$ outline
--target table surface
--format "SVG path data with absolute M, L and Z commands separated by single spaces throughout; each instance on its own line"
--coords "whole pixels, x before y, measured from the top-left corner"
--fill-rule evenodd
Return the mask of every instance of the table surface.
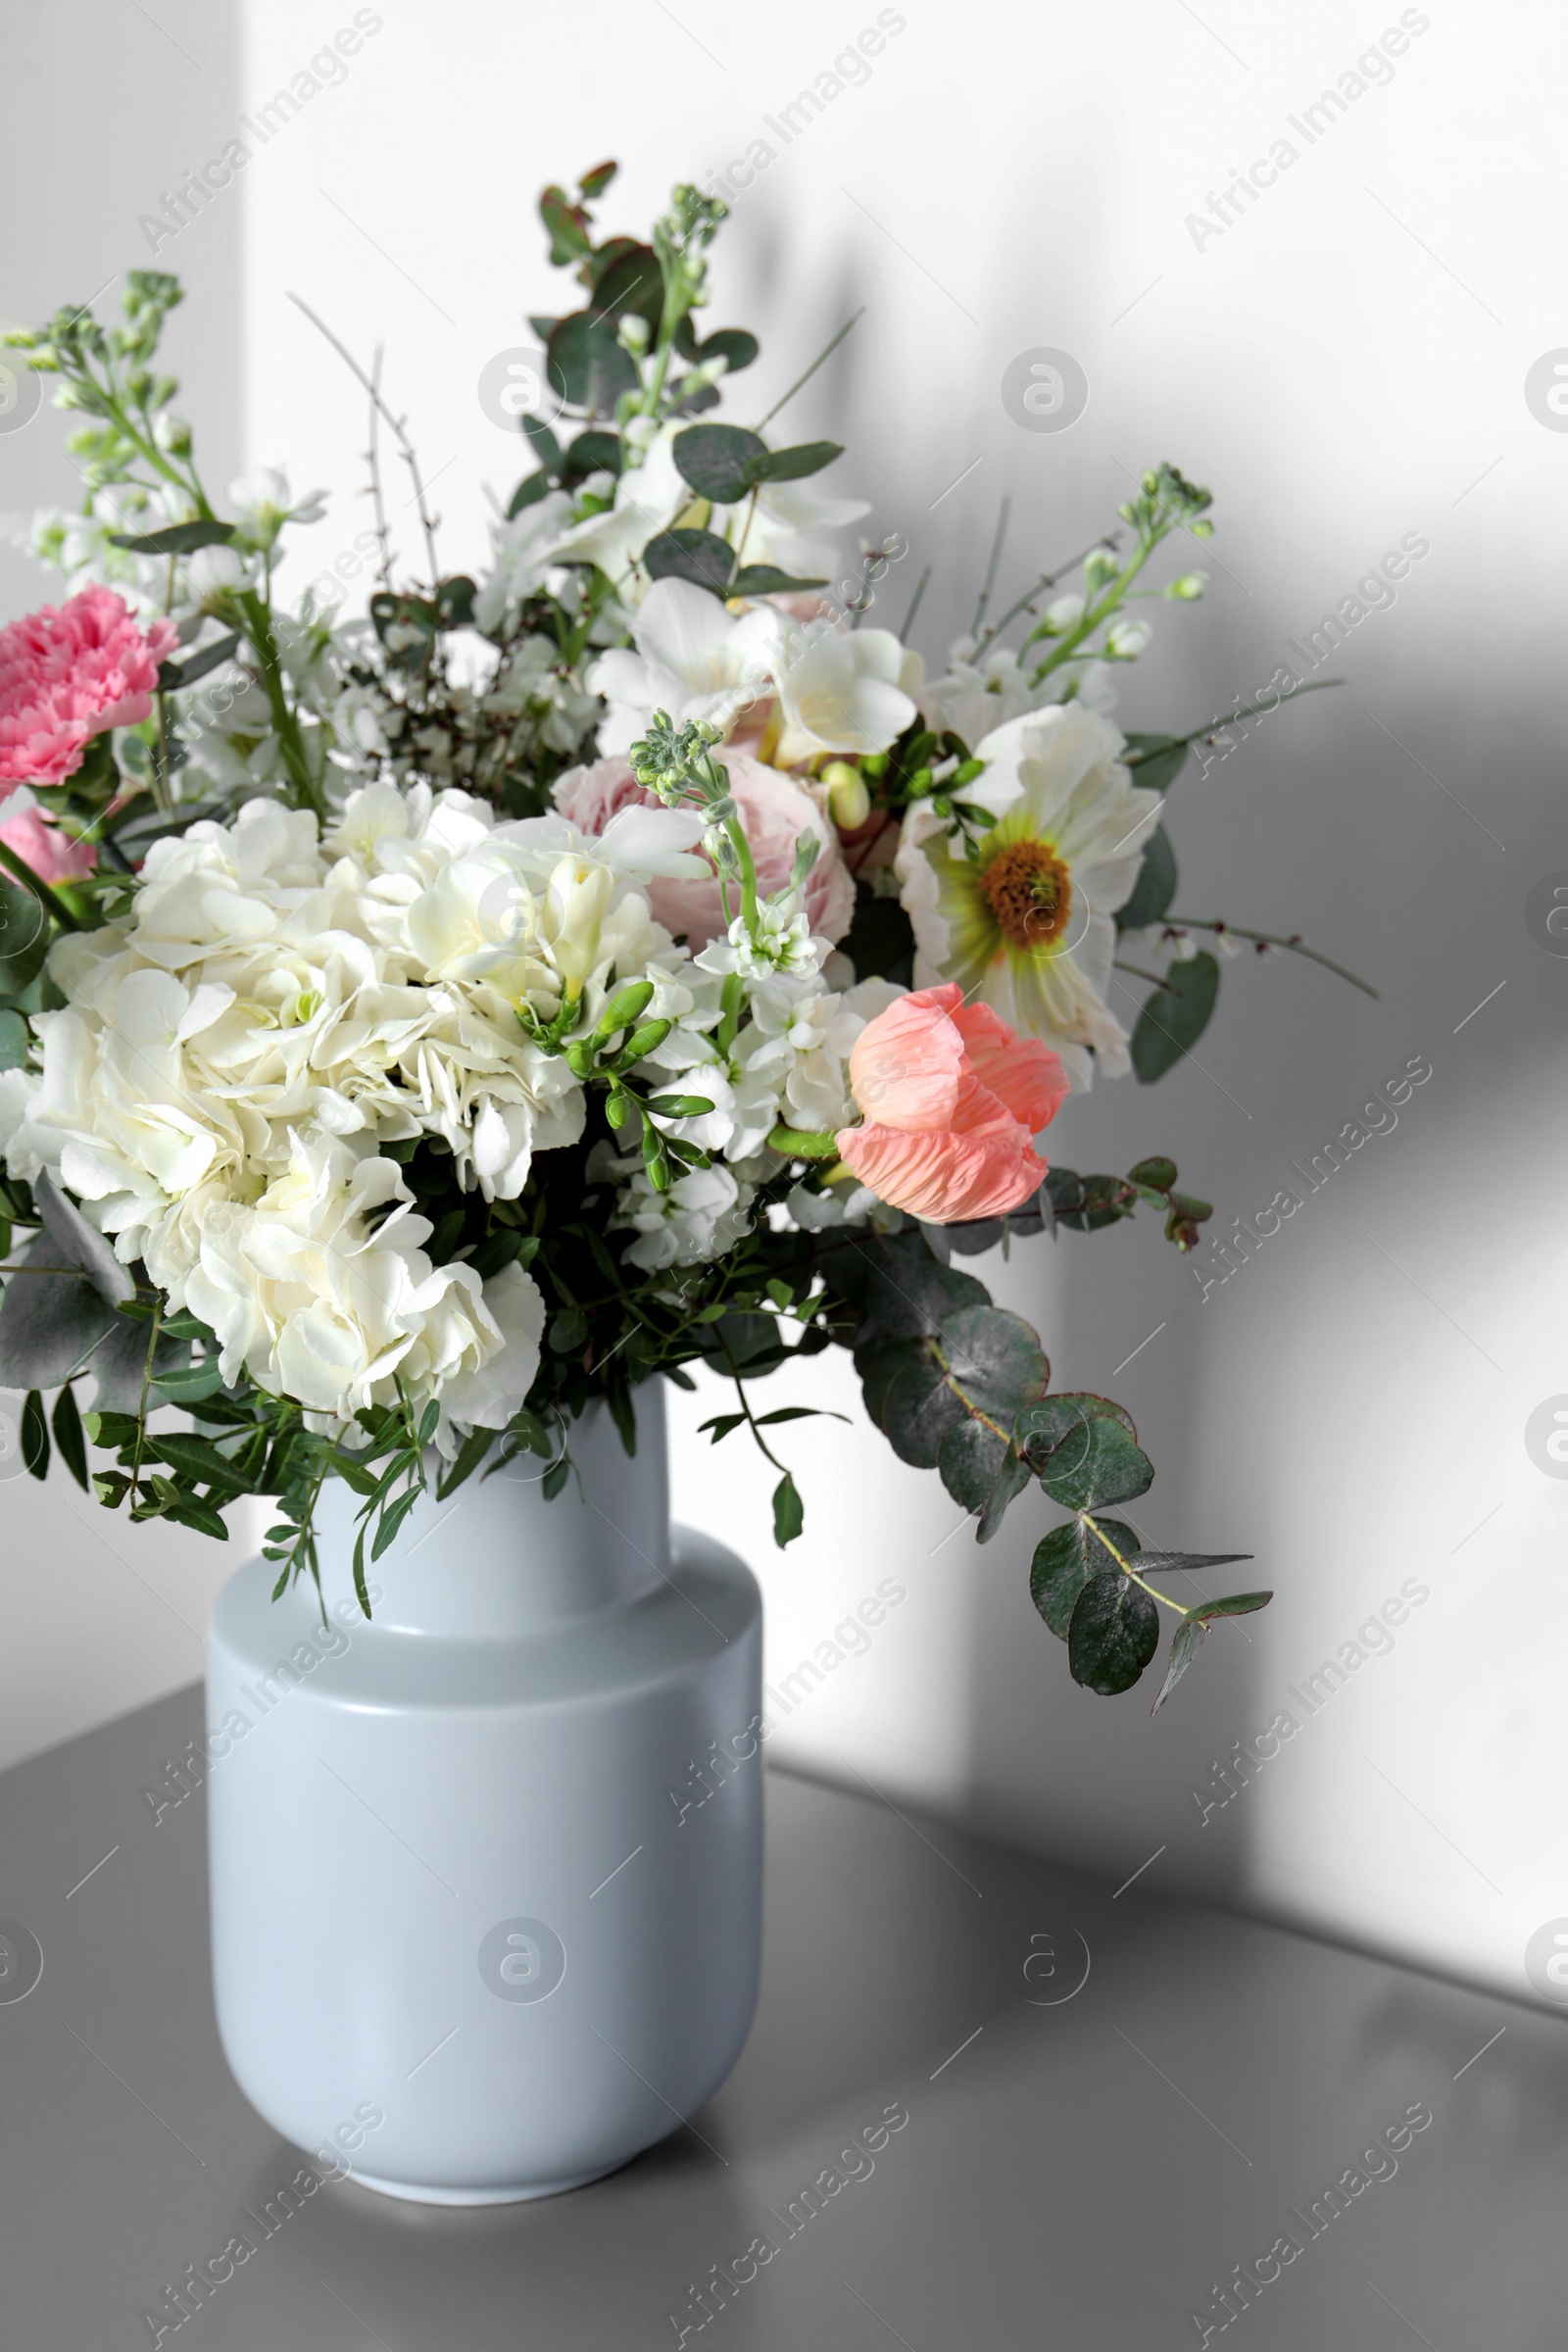
M 615 2176 L 568 2196 L 482 2212 L 423 2209 L 330 2180 L 264 2236 L 254 2221 L 303 2161 L 253 2113 L 227 2074 L 209 1991 L 201 1792 L 154 1819 L 141 1793 L 201 1722 L 194 1689 L 144 1709 L 0 1777 L 0 1913 L 37 1939 L 43 1972 L 26 1997 L 0 2002 L 1 2339 L 10 2352 L 116 2352 L 154 2340 L 143 2314 L 240 2232 L 255 2250 L 164 2342 L 220 2352 L 578 2352 L 676 2345 L 923 2352 L 1145 2352 L 1202 2341 L 1292 2351 L 1561 2352 L 1568 2259 L 1561 2210 L 1568 2130 L 1568 2049 L 1559 2018 L 1200 1906 L 1110 1886 L 867 1798 L 770 1774 L 766 1948 L 760 2014 L 738 2068 L 707 2109 Z

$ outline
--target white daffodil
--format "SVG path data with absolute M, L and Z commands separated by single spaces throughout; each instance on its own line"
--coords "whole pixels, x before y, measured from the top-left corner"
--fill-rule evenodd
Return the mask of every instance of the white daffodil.
M 907 653 L 894 633 L 878 629 L 843 631 L 824 621 L 802 626 L 785 620 L 774 671 L 780 709 L 780 736 L 772 757 L 777 765 L 787 767 L 827 753 L 867 755 L 887 749 L 918 714 L 912 695 L 921 678 L 920 657 Z
M 638 612 L 634 633 L 636 650 L 614 649 L 602 655 L 586 681 L 611 704 L 599 735 L 602 754 L 622 753 L 644 733 L 655 710 L 668 711 L 677 727 L 696 718 L 729 729 L 740 714 L 767 690 L 780 642 L 780 615 L 761 607 L 738 618 L 712 593 L 685 580 L 666 578 L 653 584 Z
M 1120 758 L 1122 739 L 1113 725 L 1073 703 L 1018 716 L 984 738 L 975 751 L 989 765 L 963 797 L 993 812 L 999 822 L 977 835 L 978 855 L 972 861 L 926 799 L 915 802 L 906 818 L 895 867 L 916 939 L 915 986 L 951 981 L 994 1006 L 1017 1031 L 1043 1039 L 1059 1053 L 1075 1090 L 1090 1086 L 1095 1059 L 1108 1076 L 1127 1068 L 1127 1034 L 1107 1004 L 1115 943 L 1113 913 L 1130 897 L 1160 796 L 1135 787 Z

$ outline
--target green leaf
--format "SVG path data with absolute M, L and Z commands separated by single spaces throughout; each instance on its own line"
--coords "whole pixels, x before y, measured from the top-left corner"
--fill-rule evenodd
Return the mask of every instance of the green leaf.
M 215 1395 L 224 1387 L 222 1376 L 216 1358 L 209 1358 L 200 1362 L 160 1371 L 153 1385 L 164 1400 L 180 1405 L 188 1405 Z
M 571 487 L 583 481 L 594 471 L 607 471 L 618 477 L 623 469 L 624 449 L 617 432 L 607 429 L 590 428 L 578 433 L 568 447 L 561 463 L 560 475 L 563 486 Z
M 628 312 L 644 318 L 653 331 L 660 327 L 664 298 L 663 278 L 658 259 L 652 248 L 634 242 L 619 251 L 607 269 L 596 275 L 593 283 L 594 311 L 597 316 L 617 318 Z
M 1206 1636 L 1206 1626 L 1185 1616 L 1176 1626 L 1166 1672 L 1151 1712 L 1157 1712 L 1196 1657 Z
M 946 1318 L 968 1306 L 990 1307 L 989 1293 L 977 1279 L 946 1267 L 932 1255 L 922 1236 L 900 1236 L 873 1258 L 865 1289 L 863 1336 L 858 1332 L 855 1346 L 938 1335 Z
M 1050 1366 L 1033 1328 L 1019 1316 L 987 1303 L 963 1306 L 943 1321 L 939 1343 L 954 1381 L 971 1402 L 1009 1426 L 1019 1409 L 1043 1397 L 1050 1381 Z
M 821 440 L 771 452 L 764 451 L 760 458 L 753 459 L 748 466 L 748 487 L 760 482 L 798 479 L 816 473 L 842 454 L 843 445 Z
M 1066 1395 L 1048 1398 L 1025 1408 L 1016 1422 L 1016 1440 L 1048 1494 L 1064 1508 L 1076 1511 L 1126 1501 L 1146 1492 L 1153 1478 L 1152 1466 L 1139 1447 L 1130 1416 L 1106 1399 L 1093 1395 Z
M 579 205 L 573 205 L 563 189 L 552 183 L 543 190 L 539 199 L 539 213 L 550 238 L 550 261 L 553 266 L 565 267 L 591 253 L 592 245 L 586 217 Z
M 1154 1155 L 1140 1161 L 1128 1173 L 1128 1181 L 1163 1193 L 1168 1193 L 1176 1184 L 1178 1171 L 1175 1163 L 1166 1156 Z
M 61 1388 L 52 1416 L 54 1439 L 61 1456 L 71 1474 L 84 1493 L 90 1492 L 84 1438 L 80 1414 L 72 1388 L 67 1384 Z
M 761 1427 L 771 1426 L 808 1417 L 832 1417 L 853 1426 L 847 1415 L 828 1408 L 813 1408 L 798 1406 L 790 1406 L 775 1409 L 757 1417 L 757 1426 Z
M 50 946 L 50 922 L 41 902 L 32 891 L 7 878 L 0 878 L 0 994 L 19 998 L 41 969 Z
M 160 556 L 191 553 L 210 546 L 230 543 L 236 525 L 204 518 L 176 524 L 143 535 L 110 534 L 108 543 L 142 556 Z
M 24 1466 L 33 1477 L 41 1481 L 46 1479 L 50 1460 L 50 1443 L 41 1395 L 37 1389 L 26 1392 L 21 1423 L 21 1448 Z
M 975 1540 L 982 1544 L 988 1543 L 999 1530 L 1007 1507 L 1028 1482 L 1030 1474 L 1028 1466 L 1021 1458 L 1014 1444 L 1009 1442 L 982 1509 Z
M 1204 1555 L 1165 1550 L 1147 1550 L 1131 1555 L 1131 1562 L 1146 1579 L 1157 1574 L 1193 1571 L 1223 1564 L 1230 1564 L 1254 1557 L 1249 1554 Z
M 685 528 L 662 531 L 647 543 L 642 561 L 653 579 L 671 577 L 687 580 L 726 598 L 735 559 L 731 547 L 716 535 L 704 529 Z
M 550 335 L 547 351 L 548 371 L 552 387 L 564 403 L 596 415 L 612 415 L 621 394 L 635 389 L 639 381 L 636 366 L 618 340 L 613 328 L 585 310 L 561 318 Z
M 1167 977 L 1168 985 L 1156 990 L 1144 1005 L 1132 1039 L 1131 1055 L 1137 1077 L 1146 1084 L 1158 1078 L 1193 1048 L 1206 1026 L 1213 1010 L 1219 982 L 1219 965 L 1206 952 L 1171 965 Z
M 583 174 L 579 182 L 579 193 L 584 203 L 598 198 L 612 181 L 618 170 L 618 164 L 612 160 L 605 162 Z
M 727 373 L 732 376 L 753 364 L 760 354 L 760 344 L 756 336 L 746 330 L 735 328 L 722 328 L 710 333 L 697 347 L 696 358 L 700 364 L 717 356 L 723 356 L 728 363 Z
M 972 1514 L 978 1514 L 990 1498 L 1010 1449 L 1008 1441 L 967 1413 L 945 1431 L 939 1443 L 937 1464 L 943 1485 L 956 1502 Z
M 699 1434 L 712 1431 L 711 1442 L 714 1446 L 747 1422 L 746 1413 L 732 1413 L 713 1417 L 700 1426 Z
M 547 1344 L 553 1351 L 563 1354 L 571 1354 L 580 1350 L 586 1342 L 589 1328 L 587 1317 L 577 1307 L 566 1307 L 558 1311 L 550 1325 Z
M 543 418 L 525 412 L 519 420 L 542 469 L 550 476 L 559 472 L 563 463 L 562 447 L 552 428 Z
M 1131 896 L 1115 913 L 1114 922 L 1118 932 L 1142 929 L 1163 918 L 1173 900 L 1177 885 L 1177 865 L 1170 838 L 1162 824 L 1155 826 L 1145 845 L 1143 858 Z
M 420 1496 L 421 1488 L 413 1487 L 383 1505 L 371 1548 L 371 1562 L 379 1559 L 395 1539 L 405 1520 Z
M 786 1473 L 774 1491 L 772 1501 L 775 1544 L 782 1549 L 802 1534 L 804 1526 L 804 1505 L 790 1473 Z
M 901 1359 L 883 1393 L 878 1421 L 898 1456 L 914 1467 L 938 1467 L 943 1440 L 949 1430 L 968 1418 L 942 1366 L 922 1345 L 910 1343 L 895 1350 Z
M 553 1500 L 564 1489 L 569 1476 L 570 1462 L 564 1456 L 545 1472 L 540 1482 L 542 1492 L 546 1500 Z
M 1186 1613 L 1190 1621 L 1205 1623 L 1219 1618 L 1252 1613 L 1268 1604 L 1274 1596 L 1271 1590 L 1230 1595 L 1200 1603 Z M 1245 1558 L 1252 1555 L 1220 1555 Z
M 1083 1521 L 1076 1518 L 1052 1531 L 1037 1544 L 1031 1566 L 1030 1587 L 1033 1603 L 1054 1634 L 1065 1641 L 1078 1596 L 1092 1574 L 1101 1573 L 1113 1564 L 1104 1546 Z M 1125 1557 L 1137 1546 L 1137 1535 L 1121 1522 L 1107 1518 L 1101 1523 L 1107 1538 Z
M 0 1009 L 0 1070 L 22 1067 L 25 1060 L 28 1043 L 28 1031 L 26 1021 L 21 1013 L 10 1009 Z M 4 1254 L 9 1254 L 9 1244 Z
M 487 1429 L 475 1428 L 470 1432 L 450 1467 L 437 1479 L 436 1499 L 442 1501 L 478 1469 L 495 1441 L 495 1433 Z
M 825 579 L 820 577 L 810 578 L 789 574 L 772 565 L 760 564 L 743 566 L 729 583 L 728 595 L 753 597 L 817 589 L 826 585 Z
M 1117 1567 L 1091 1575 L 1075 1602 L 1068 1630 L 1068 1665 L 1075 1681 L 1102 1695 L 1114 1695 L 1134 1685 L 1152 1659 L 1158 1643 L 1158 1617 L 1155 1602 Z
M 745 498 L 758 477 L 752 469 L 770 455 L 759 435 L 746 429 L 725 424 L 701 424 L 688 427 L 675 436 L 672 446 L 676 466 L 684 480 L 698 495 L 721 506 L 735 505 Z
M 528 507 L 540 501 L 550 492 L 552 486 L 551 475 L 542 469 L 524 478 L 514 492 L 506 511 L 507 518 L 512 519 Z
M 224 636 L 190 657 L 184 663 L 175 665 L 166 662 L 160 666 L 158 681 L 160 688 L 166 692 L 179 691 L 192 685 L 234 656 L 240 643 L 239 632 L 233 632 Z
M 1176 778 L 1186 760 L 1190 746 L 1166 734 L 1152 733 L 1131 733 L 1124 738 L 1124 756 L 1137 787 L 1164 792 Z
M 646 1108 L 661 1116 L 682 1118 L 699 1116 L 712 1111 L 714 1104 L 710 1098 L 697 1096 L 662 1095 L 649 1098 Z
M 192 1481 L 226 1487 L 236 1494 L 245 1491 L 250 1482 L 243 1468 L 219 1450 L 211 1441 L 183 1433 L 164 1433 L 146 1441 L 145 1458 L 163 1461 Z
M 182 1495 L 178 1502 L 166 1508 L 160 1515 L 217 1540 L 227 1541 L 229 1531 L 220 1512 L 212 1503 L 191 1495 Z

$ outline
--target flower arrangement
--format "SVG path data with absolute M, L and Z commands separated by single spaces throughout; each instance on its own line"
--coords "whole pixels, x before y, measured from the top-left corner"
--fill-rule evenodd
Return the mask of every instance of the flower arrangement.
M 1095 1076 L 1157 1078 L 1194 1045 L 1213 1007 L 1220 964 L 1179 918 L 1163 801 L 1198 735 L 1122 734 L 1109 716 L 1111 677 L 1146 642 L 1137 599 L 1196 600 L 1200 573 L 1139 584 L 1167 539 L 1209 535 L 1209 496 L 1167 465 L 1146 474 L 1110 535 L 988 617 L 1002 535 L 970 633 L 930 679 L 909 635 L 866 621 L 901 544 L 869 542 L 836 593 L 833 533 L 868 511 L 812 486 L 841 450 L 763 437 L 798 383 L 756 428 L 705 419 L 759 351 L 744 329 L 697 330 L 721 204 L 683 186 L 647 242 L 595 232 L 610 164 L 541 200 L 552 255 L 585 289 L 581 306 L 544 321 L 554 412 L 521 416 L 529 459 L 479 578 L 444 573 L 417 456 L 371 370 L 369 472 L 379 582 L 361 620 L 279 588 L 288 541 L 323 510 L 266 471 L 212 502 L 157 350 L 177 282 L 132 271 L 119 326 L 72 310 L 16 342 L 84 420 L 71 446 L 89 487 L 81 514 L 41 519 L 32 544 L 66 574 L 67 600 L 0 631 L 0 1381 L 24 1393 L 22 1453 L 41 1477 L 54 1450 L 106 1506 L 221 1536 L 237 1496 L 274 1496 L 277 1591 L 318 1567 L 312 1513 L 329 1476 L 361 1496 L 356 1587 L 415 1502 L 531 1450 L 552 1494 L 569 1478 L 572 1421 L 601 1397 L 631 1446 L 636 1384 L 700 1361 L 733 1380 L 738 1408 L 707 1424 L 715 1444 L 744 1427 L 771 1465 L 776 1540 L 800 1534 L 804 1501 L 774 1447 L 801 1406 L 758 1412 L 754 1382 L 835 1344 L 853 1348 L 870 1415 L 905 1461 L 934 1468 L 988 1543 L 1030 1481 L 1069 1515 L 1034 1551 L 1030 1590 L 1081 1685 L 1124 1690 L 1153 1659 L 1160 1604 L 1177 1616 L 1163 1698 L 1217 1617 L 1262 1606 L 1265 1592 L 1181 1604 L 1150 1580 L 1215 1560 L 1150 1551 L 1112 1511 L 1153 1477 L 1127 1413 L 1100 1396 L 1054 1393 L 1036 1333 L 952 1261 L 1018 1234 L 1107 1229 L 1148 1204 L 1182 1250 L 1210 1212 L 1157 1154 L 1117 1177 L 1048 1166 L 1037 1139 Z M 395 576 L 377 453 L 386 435 L 408 467 L 426 551 L 422 579 Z M 1151 986 L 1130 1033 L 1110 1002 L 1116 965 Z

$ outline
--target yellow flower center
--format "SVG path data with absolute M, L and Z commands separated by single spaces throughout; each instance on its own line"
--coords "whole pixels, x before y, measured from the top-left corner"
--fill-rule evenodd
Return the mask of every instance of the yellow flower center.
M 1073 894 L 1067 868 L 1046 842 L 1030 839 L 1004 844 L 991 856 L 978 877 L 983 894 L 1004 938 L 1014 947 L 1028 951 L 1048 950 L 1067 926 Z

